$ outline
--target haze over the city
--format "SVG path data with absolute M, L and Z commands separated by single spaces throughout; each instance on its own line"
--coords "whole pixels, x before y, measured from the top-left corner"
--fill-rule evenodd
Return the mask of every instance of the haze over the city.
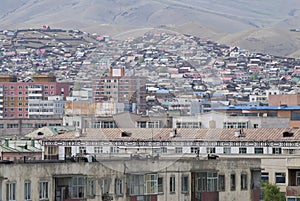
M 125 37 L 134 36 L 140 33 L 142 28 L 147 27 L 161 27 L 174 30 L 183 33 L 187 33 L 214 40 L 221 43 L 240 46 L 252 51 L 265 52 L 272 54 L 298 57 L 300 48 L 299 33 L 290 32 L 289 29 L 300 28 L 300 2 L 297 0 L 266 0 L 262 1 L 258 0 L 251 1 L 241 0 L 154 0 L 150 1 L 140 0 L 129 0 L 125 1 L 119 0 L 66 0 L 62 1 L 54 0 L 2 0 L 0 10 L 0 25 L 1 29 L 36 28 L 46 24 L 54 28 L 73 29 L 78 29 L 89 32 L 94 32 Z M 138 31 L 127 31 L 133 29 Z

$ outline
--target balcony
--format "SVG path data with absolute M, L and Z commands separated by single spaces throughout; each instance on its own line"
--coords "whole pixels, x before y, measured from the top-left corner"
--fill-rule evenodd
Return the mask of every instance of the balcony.
M 30 86 L 28 89 L 28 91 L 42 91 L 43 87 L 41 86 Z
M 286 189 L 286 196 L 300 196 L 300 186 L 287 186 Z
M 31 97 L 42 97 L 42 94 L 40 93 L 29 93 L 28 96 Z
M 288 170 L 288 186 L 286 188 L 286 196 L 300 196 L 300 169 L 296 168 L 295 169 L 291 168 L 289 169 Z

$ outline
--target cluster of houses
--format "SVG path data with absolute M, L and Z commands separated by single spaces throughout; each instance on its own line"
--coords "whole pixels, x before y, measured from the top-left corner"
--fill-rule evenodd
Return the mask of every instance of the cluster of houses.
M 120 200 L 141 201 L 172 200 L 215 201 L 238 200 L 242 197 L 246 200 L 258 201 L 262 199 L 261 181 L 268 181 L 277 185 L 289 201 L 300 200 L 300 165 L 299 160 L 300 128 L 300 97 L 298 90 L 300 75 L 300 60 L 257 53 L 252 53 L 237 47 L 230 47 L 193 36 L 170 33 L 149 32 L 138 38 L 118 41 L 109 37 L 72 30 L 51 29 L 48 25 L 41 28 L 0 32 L 0 133 L 1 137 L 0 156 L 0 200 L 65 200 L 69 201 L 88 200 Z

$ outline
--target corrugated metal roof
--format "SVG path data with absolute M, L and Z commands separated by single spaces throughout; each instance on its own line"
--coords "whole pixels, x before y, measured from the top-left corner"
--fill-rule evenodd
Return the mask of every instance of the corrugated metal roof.
M 161 140 L 182 141 L 192 141 L 196 140 L 203 141 L 264 141 L 268 140 L 279 141 L 287 141 L 300 140 L 300 129 L 278 128 L 268 128 L 246 129 L 241 130 L 237 129 L 207 129 L 185 128 L 178 128 L 176 137 L 171 137 L 169 133 L 174 130 L 170 128 L 152 129 L 146 128 L 137 128 L 121 129 L 117 128 L 103 129 L 92 129 L 90 128 L 83 131 L 80 137 L 76 137 L 76 131 L 69 131 L 65 133 L 49 137 L 44 139 L 46 141 L 82 140 L 85 141 L 97 141 L 120 140 L 124 141 L 131 140 L 153 140 L 157 141 Z M 294 134 L 290 137 L 284 137 L 282 133 L 287 132 Z M 234 134 L 241 131 L 244 135 L 244 137 L 238 137 Z M 122 137 L 122 132 L 125 132 L 131 136 L 128 137 Z

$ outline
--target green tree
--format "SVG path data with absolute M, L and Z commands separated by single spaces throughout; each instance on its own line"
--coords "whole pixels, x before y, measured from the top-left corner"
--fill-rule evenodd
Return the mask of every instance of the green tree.
M 282 192 L 281 194 L 279 187 L 274 184 L 271 184 L 267 182 L 263 182 L 262 184 L 262 188 L 264 197 L 264 201 L 286 201 L 285 196 Z

